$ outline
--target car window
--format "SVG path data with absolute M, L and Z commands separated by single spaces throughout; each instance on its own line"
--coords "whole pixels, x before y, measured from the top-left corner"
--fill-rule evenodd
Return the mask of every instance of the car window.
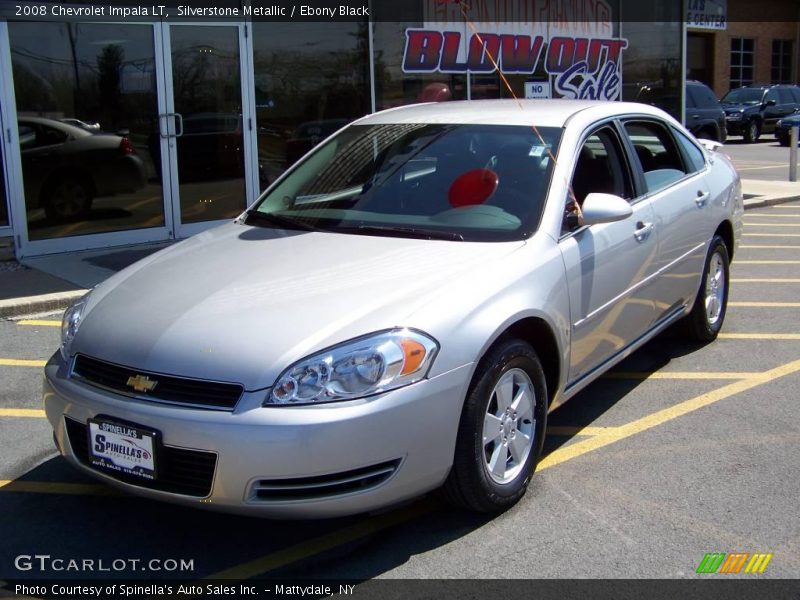
M 767 101 L 773 100 L 777 103 L 779 103 L 779 98 L 776 90 L 772 89 L 770 89 L 766 94 L 765 99 L 764 97 L 764 102 L 769 102 Z
M 793 102 L 800 104 L 800 88 L 799 88 L 793 87 L 795 88 L 789 88 L 789 90 L 793 98 Z
M 612 194 L 631 200 L 634 195 L 629 169 L 622 150 L 620 141 L 614 129 L 610 126 L 606 126 L 591 134 L 584 143 L 579 152 L 571 184 L 571 188 L 577 202 L 581 205 L 589 193 L 603 193 Z
M 719 102 L 713 92 L 706 86 L 701 84 L 692 87 L 695 96 L 697 105 L 702 108 L 718 108 Z
M 687 86 L 686 91 L 686 104 L 687 108 L 696 108 L 699 104 L 693 86 Z
M 18 131 L 21 150 L 28 150 L 36 147 L 36 131 L 30 125 L 22 124 L 18 124 Z
M 277 185 L 264 194 L 255 208 L 249 212 L 247 223 L 263 226 L 286 226 L 352 234 L 411 237 L 436 237 L 473 241 L 505 241 L 525 238 L 538 227 L 544 205 L 561 132 L 560 128 L 501 125 L 404 123 L 373 125 L 353 125 L 345 128 L 310 154 Z
M 39 147 L 54 145 L 63 143 L 67 141 L 68 135 L 64 132 L 49 126 L 39 125 L 36 134 L 36 146 Z
M 704 169 L 706 164 L 705 160 L 705 156 L 702 150 L 686 136 L 680 131 L 674 130 L 673 132 L 685 154 L 688 159 L 690 172 L 695 172 Z
M 654 122 L 646 121 L 630 121 L 625 123 L 625 129 L 631 141 L 644 176 L 647 192 L 652 193 L 667 187 L 687 174 L 678 150 L 673 139 L 665 127 Z
M 785 104 L 789 104 L 794 103 L 793 97 L 789 89 L 785 88 L 781 88 L 777 90 L 780 99 L 780 103 Z

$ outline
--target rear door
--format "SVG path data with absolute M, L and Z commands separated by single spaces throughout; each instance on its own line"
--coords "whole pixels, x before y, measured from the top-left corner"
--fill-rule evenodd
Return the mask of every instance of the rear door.
M 654 224 L 654 214 L 649 197 L 636 200 L 630 163 L 623 149 L 622 136 L 616 123 L 610 122 L 590 132 L 585 138 L 578 156 L 570 186 L 579 205 L 590 192 L 615 194 L 632 202 L 633 215 L 618 222 L 571 228 L 565 224 L 559 244 L 565 264 L 569 290 L 572 330 L 570 381 L 575 382 L 593 371 L 645 333 L 652 323 L 654 316 L 654 296 L 650 286 L 657 262 L 657 237 Z
M 659 321 L 668 317 L 691 301 L 696 293 L 703 267 L 709 232 L 710 189 L 705 180 L 707 169 L 704 153 L 695 142 L 662 121 L 654 118 L 625 120 L 624 129 L 636 156 L 634 162 L 641 171 L 644 186 L 643 197 L 649 199 L 655 212 L 655 222 L 659 240 L 659 248 L 656 268 L 657 277 L 652 286 L 655 293 L 655 320 Z

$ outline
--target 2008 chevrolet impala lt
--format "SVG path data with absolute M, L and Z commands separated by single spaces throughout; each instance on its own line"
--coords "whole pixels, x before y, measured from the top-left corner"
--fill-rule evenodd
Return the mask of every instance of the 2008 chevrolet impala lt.
M 742 227 L 743 200 L 737 171 L 711 142 L 697 142 L 678 122 L 654 107 L 628 103 L 555 100 L 499 101 L 412 105 L 367 116 L 328 138 L 279 179 L 237 220 L 167 248 L 113 276 L 68 309 L 62 324 L 63 345 L 45 367 L 44 402 L 59 450 L 75 467 L 122 489 L 156 499 L 235 512 L 269 516 L 324 517 L 378 509 L 438 488 L 456 505 L 483 512 L 506 510 L 523 496 L 540 457 L 549 412 L 662 330 L 672 325 L 694 341 L 713 341 L 725 318 L 730 265 Z

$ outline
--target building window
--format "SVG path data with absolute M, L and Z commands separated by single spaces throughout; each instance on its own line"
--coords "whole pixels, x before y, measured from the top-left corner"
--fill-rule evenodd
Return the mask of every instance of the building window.
M 731 38 L 730 83 L 732 89 L 753 83 L 754 77 L 754 40 L 751 38 Z
M 793 44 L 791 40 L 772 40 L 772 46 L 771 69 L 771 83 L 791 83 L 792 57 L 792 48 Z

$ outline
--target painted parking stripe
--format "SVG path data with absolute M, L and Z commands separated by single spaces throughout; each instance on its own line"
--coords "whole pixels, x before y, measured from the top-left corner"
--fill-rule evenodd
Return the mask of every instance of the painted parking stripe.
M 746 222 L 748 218 L 755 217 L 767 217 L 771 218 L 774 217 L 779 218 L 800 218 L 800 213 L 793 214 L 783 213 L 747 213 L 744 218 Z
M 755 227 L 759 226 L 764 227 L 800 227 L 800 223 L 769 223 L 753 222 L 745 221 L 744 224 L 749 227 Z
M 733 283 L 800 283 L 800 279 L 796 278 L 734 278 L 730 280 Z
M 794 333 L 743 333 L 720 333 L 717 337 L 721 339 L 744 340 L 800 340 L 800 334 Z
M 40 409 L 9 408 L 0 408 L 0 417 L 34 418 L 44 418 L 46 415 L 44 410 Z
M 44 360 L 16 359 L 0 358 L 0 366 L 7 366 L 30 367 L 44 367 L 48 361 Z
M 17 321 L 17 325 L 30 326 L 38 326 L 61 327 L 61 321 L 55 320 L 26 319 Z
M 800 245 L 783 245 L 779 244 L 777 245 L 740 245 L 738 249 L 774 249 L 778 250 L 793 249 L 800 249 Z M 734 264 L 738 264 L 738 260 L 734 260 Z
M 615 428 L 607 434 L 592 437 L 567 446 L 562 446 L 542 459 L 537 470 L 544 470 L 607 446 L 715 403 L 719 401 L 783 377 L 800 372 L 800 359 L 764 372 L 761 377 L 737 381 L 691 399 L 677 404 Z
M 755 232 L 751 233 L 743 233 L 742 235 L 745 237 L 800 237 L 800 234 L 786 233 L 768 233 L 766 232 L 762 233 Z
M 616 371 L 607 373 L 601 377 L 605 379 L 634 380 L 644 380 L 648 379 L 661 380 L 721 380 L 754 379 L 762 377 L 764 374 L 757 372 L 680 372 L 658 371 L 650 372 L 646 371 L 638 372 Z
M 796 265 L 800 264 L 800 260 L 737 260 L 736 264 L 739 265 Z
M 738 307 L 761 308 L 800 308 L 800 302 L 766 302 L 732 301 L 727 303 L 729 307 Z

